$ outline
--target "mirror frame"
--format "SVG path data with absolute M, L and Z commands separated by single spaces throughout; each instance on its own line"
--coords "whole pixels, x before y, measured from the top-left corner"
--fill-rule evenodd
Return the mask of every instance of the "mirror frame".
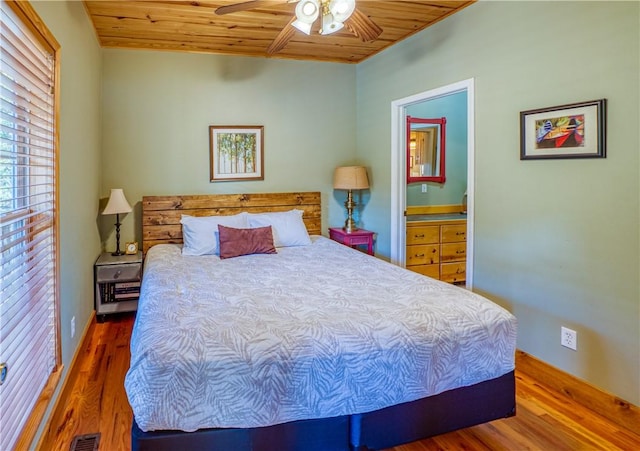
M 435 119 L 416 118 L 407 115 L 406 120 L 406 133 L 405 137 L 406 147 L 406 174 L 407 184 L 419 182 L 428 182 L 445 183 L 446 178 L 445 173 L 446 124 L 446 117 Z M 411 124 L 435 124 L 439 125 L 440 131 L 439 137 L 440 146 L 438 150 L 440 154 L 439 175 L 435 176 L 423 176 L 417 177 L 411 176 L 410 166 L 411 154 L 410 144 L 411 128 Z

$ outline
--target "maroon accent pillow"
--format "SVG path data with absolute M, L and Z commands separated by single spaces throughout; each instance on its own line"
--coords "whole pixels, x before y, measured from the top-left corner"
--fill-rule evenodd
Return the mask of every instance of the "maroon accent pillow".
M 273 238 L 273 234 L 271 226 L 248 229 L 239 229 L 218 225 L 220 248 L 220 258 L 222 259 L 253 254 L 273 254 L 277 252 L 274 246 Z

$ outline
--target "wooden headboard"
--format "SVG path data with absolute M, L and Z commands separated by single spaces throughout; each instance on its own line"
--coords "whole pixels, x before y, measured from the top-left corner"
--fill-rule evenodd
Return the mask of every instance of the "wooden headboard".
M 299 193 L 275 193 L 192 195 L 178 196 L 144 196 L 142 202 L 142 250 L 145 254 L 153 245 L 169 243 L 182 243 L 181 215 L 202 216 L 232 215 L 245 211 L 253 213 L 280 211 L 287 211 L 295 208 L 304 211 L 303 218 L 309 234 L 321 235 L 321 192 L 301 192 Z

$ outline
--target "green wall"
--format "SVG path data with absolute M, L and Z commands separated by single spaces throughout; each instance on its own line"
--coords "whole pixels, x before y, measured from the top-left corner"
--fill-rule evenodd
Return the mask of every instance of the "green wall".
M 124 217 L 121 242 L 136 239 L 141 242 L 140 202 L 143 195 L 309 191 L 322 191 L 324 228 L 344 221 L 341 193 L 334 195 L 332 187 L 333 170 L 337 165 L 351 164 L 355 153 L 355 67 L 350 65 L 150 51 L 104 50 L 103 92 L 102 197 L 108 197 L 110 188 L 123 188 L 129 203 L 136 206 L 134 212 Z M 209 183 L 209 146 L 208 129 L 209 125 L 264 125 L 264 181 L 226 182 Z M 112 218 L 103 220 L 103 235 L 108 249 L 114 248 Z
M 640 209 L 639 115 L 640 4 L 636 2 L 479 2 L 357 66 L 357 132 L 358 156 L 371 168 L 375 181 L 363 219 L 378 234 L 378 252 L 389 256 L 390 236 L 390 104 L 394 100 L 470 78 L 475 79 L 475 195 L 474 288 L 515 313 L 519 320 L 518 348 L 639 406 L 640 402 L 640 307 L 639 223 Z M 519 111 L 601 98 L 608 98 L 608 154 L 606 159 L 519 161 Z M 578 352 L 559 346 L 561 324 L 578 331 Z
M 100 165 L 101 139 L 101 52 L 92 26 L 81 2 L 32 2 L 34 8 L 61 45 L 60 104 L 59 192 L 60 256 L 60 313 L 62 362 L 64 366 L 63 379 L 67 374 L 72 360 L 93 311 L 93 264 L 100 252 L 100 245 L 97 221 L 98 203 L 102 173 Z M 76 327 L 75 337 L 71 338 L 71 317 L 75 317 Z
M 139 201 L 143 195 L 319 190 L 323 193 L 324 228 L 344 222 L 343 193 L 333 193 L 331 181 L 334 166 L 358 163 L 368 166 L 371 188 L 357 214 L 363 225 L 379 233 L 375 249 L 381 257 L 389 257 L 391 101 L 469 78 L 475 78 L 475 211 L 474 288 L 514 312 L 519 320 L 518 348 L 640 406 L 640 207 L 639 114 L 640 5 L 635 2 L 480 2 L 356 66 L 335 64 L 142 51 L 100 50 L 81 2 L 34 2 L 34 7 L 62 45 L 60 198 L 61 312 L 63 362 L 67 370 L 93 308 L 92 265 L 102 246 L 114 247 L 112 217 L 101 217 L 98 202 L 114 187 L 122 187 L 135 210 L 124 218 L 122 241 L 141 240 Z M 598 98 L 608 98 L 608 158 L 604 160 L 519 161 L 519 111 Z M 208 182 L 208 125 L 256 124 L 265 126 L 265 180 L 261 182 Z M 578 330 L 577 353 L 559 346 L 560 324 Z M 76 316 L 76 338 L 70 339 L 70 317 Z
M 422 193 L 422 183 L 411 183 L 406 186 L 406 206 L 435 205 L 447 205 L 460 204 L 467 186 L 467 95 L 466 91 L 452 94 L 431 99 L 408 106 L 405 111 L 409 116 L 424 118 L 446 118 L 445 163 L 445 173 L 446 179 L 444 184 L 431 182 L 427 183 L 427 193 Z

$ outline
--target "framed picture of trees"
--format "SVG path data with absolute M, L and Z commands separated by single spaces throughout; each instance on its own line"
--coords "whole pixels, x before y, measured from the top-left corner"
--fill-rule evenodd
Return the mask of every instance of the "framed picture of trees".
M 264 142 L 264 126 L 209 126 L 210 148 L 210 182 L 225 181 L 264 180 L 263 162 Z

